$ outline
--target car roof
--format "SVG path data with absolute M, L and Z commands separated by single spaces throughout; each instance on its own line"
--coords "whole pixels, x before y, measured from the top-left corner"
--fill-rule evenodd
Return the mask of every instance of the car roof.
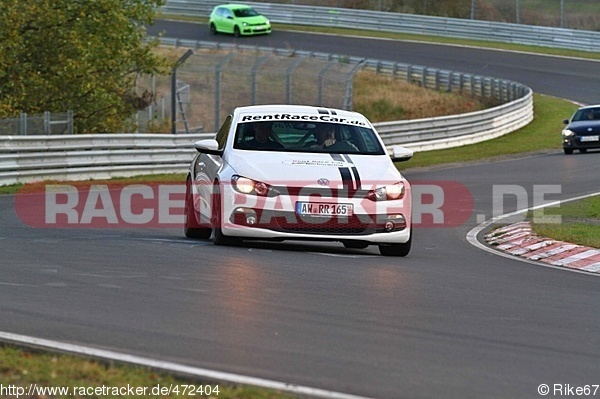
M 579 108 L 580 110 L 591 109 L 595 109 L 600 108 L 600 104 L 595 104 L 597 105 L 587 105 Z
M 270 105 L 262 105 L 242 106 L 236 108 L 236 113 L 254 113 L 258 114 L 279 113 L 283 112 L 294 113 L 321 114 L 335 115 L 356 118 L 361 118 L 366 119 L 365 116 L 357 112 L 333 108 L 321 106 L 298 105 L 278 104 L 272 104 Z
M 241 9 L 252 8 L 251 6 L 242 4 L 226 4 L 222 5 L 219 5 L 215 7 L 226 8 L 230 10 Z

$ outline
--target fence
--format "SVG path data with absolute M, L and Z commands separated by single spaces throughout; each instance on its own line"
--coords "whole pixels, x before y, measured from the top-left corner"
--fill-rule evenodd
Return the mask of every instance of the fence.
M 318 57 L 290 52 L 284 53 L 275 49 L 252 47 L 243 48 L 219 46 L 218 44 L 196 42 L 190 47 L 196 49 L 177 70 L 177 87 L 173 97 L 177 105 L 177 131 L 191 133 L 205 130 L 217 131 L 226 116 L 235 106 L 279 103 L 288 104 L 308 104 L 347 109 L 352 109 L 352 97 L 353 77 L 360 68 L 362 63 L 349 63 L 337 56 L 329 55 Z
M 539 26 L 429 16 L 340 8 L 252 2 L 253 7 L 259 12 L 267 16 L 272 22 L 284 24 L 348 28 L 357 26 L 359 20 L 361 29 L 458 38 L 570 49 L 595 52 L 600 50 L 600 32 Z M 221 0 L 169 0 L 161 10 L 165 15 L 182 15 L 207 18 L 213 6 L 221 3 Z M 595 17 L 600 15 L 597 0 L 589 6 L 589 13 Z
M 21 113 L 18 118 L 0 119 L 0 136 L 5 135 L 39 135 L 62 134 L 74 134 L 74 116 L 72 110 L 65 113 L 55 113 L 45 112 L 40 115 L 29 115 L 25 113 Z
M 490 97 L 501 103 L 509 102 L 524 96 L 523 86 L 514 82 L 421 66 L 325 53 L 316 53 L 306 51 L 188 40 L 160 38 L 162 45 L 195 49 L 193 53 L 177 71 L 177 91 L 174 97 L 176 104 L 176 132 L 195 133 L 206 131 L 217 131 L 223 118 L 236 106 L 277 103 L 292 104 L 310 104 L 352 110 L 353 78 L 360 69 L 367 69 L 431 89 L 441 91 L 458 92 L 476 97 Z M 166 116 L 164 103 L 173 103 L 163 97 L 159 102 L 163 111 L 155 109 L 157 104 L 142 113 Z M 153 87 L 162 95 L 169 95 L 164 81 L 162 87 Z M 155 120 L 159 124 L 165 124 L 157 116 Z

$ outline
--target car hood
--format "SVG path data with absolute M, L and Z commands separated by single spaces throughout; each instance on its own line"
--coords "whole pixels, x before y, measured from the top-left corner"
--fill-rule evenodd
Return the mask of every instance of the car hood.
M 400 173 L 387 155 L 348 155 L 272 152 L 243 151 L 243 155 L 234 157 L 229 163 L 235 174 L 274 185 L 290 185 L 306 187 L 326 185 L 333 187 L 338 187 L 350 182 L 355 188 L 369 189 L 373 187 L 397 182 L 404 179 Z
M 570 130 L 577 134 L 600 134 L 600 121 L 596 120 L 592 120 L 590 121 L 583 121 L 571 122 L 566 128 Z
M 267 18 L 261 15 L 255 15 L 257 16 L 241 17 L 236 17 L 236 20 L 242 21 L 247 23 L 251 25 L 257 25 L 266 23 L 267 19 Z

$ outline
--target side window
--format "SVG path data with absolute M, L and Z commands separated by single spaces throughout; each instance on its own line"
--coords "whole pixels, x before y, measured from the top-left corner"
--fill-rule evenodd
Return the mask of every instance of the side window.
M 226 119 L 217 133 L 215 138 L 219 144 L 219 149 L 224 149 L 232 122 L 232 115 L 228 115 Z

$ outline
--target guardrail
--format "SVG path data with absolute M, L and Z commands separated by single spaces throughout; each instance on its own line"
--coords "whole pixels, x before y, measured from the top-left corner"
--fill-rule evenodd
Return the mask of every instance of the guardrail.
M 276 4 L 242 1 L 241 3 L 250 4 L 259 12 L 267 16 L 272 22 L 284 24 L 347 28 L 355 28 L 359 20 L 361 29 L 368 30 L 448 37 L 539 46 L 595 52 L 600 51 L 600 32 L 505 23 L 385 12 L 342 8 Z M 221 0 L 168 0 L 166 5 L 160 8 L 164 15 L 182 15 L 207 18 L 214 6 L 224 2 Z
M 0 136 L 0 185 L 31 182 L 42 180 L 70 180 L 103 179 L 115 177 L 124 177 L 145 174 L 172 173 L 184 173 L 195 151 L 193 144 L 196 140 L 213 137 L 214 133 L 190 135 L 152 134 L 97 134 L 29 136 Z
M 389 122 L 379 123 L 374 125 L 388 148 L 393 145 L 401 145 L 411 149 L 416 152 L 448 148 L 477 143 L 499 137 L 514 131 L 528 124 L 533 118 L 533 94 L 530 90 L 524 97 L 512 102 L 486 110 L 464 114 L 417 120 Z

